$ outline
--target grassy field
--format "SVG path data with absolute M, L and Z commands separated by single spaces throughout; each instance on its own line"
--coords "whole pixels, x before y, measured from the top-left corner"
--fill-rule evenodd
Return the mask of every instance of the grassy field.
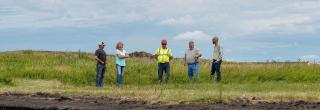
M 113 57 L 108 57 L 107 71 L 104 82 L 105 86 L 102 90 L 95 88 L 95 62 L 92 54 L 88 53 L 56 52 L 39 52 L 27 50 L 26 51 L 4 52 L 0 53 L 0 92 L 18 92 L 29 93 L 40 92 L 59 93 L 69 95 L 88 95 L 118 97 L 127 97 L 150 101 L 183 102 L 213 102 L 222 101 L 226 102 L 243 99 L 253 100 L 282 101 L 302 100 L 309 101 L 320 101 L 320 65 L 310 65 L 303 63 L 238 63 L 224 62 L 222 68 L 222 82 L 218 83 L 209 79 L 210 62 L 206 61 L 201 61 L 200 81 L 189 81 L 187 75 L 187 67 L 183 66 L 182 60 L 174 60 L 171 64 L 171 80 L 166 84 L 157 84 L 157 64 L 154 59 L 142 58 L 128 58 L 124 81 L 124 86 L 120 88 L 115 87 L 115 82 L 116 76 Z

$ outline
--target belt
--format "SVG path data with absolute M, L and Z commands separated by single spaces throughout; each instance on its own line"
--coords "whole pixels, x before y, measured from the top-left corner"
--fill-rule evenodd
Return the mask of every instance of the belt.
M 195 62 L 193 63 L 188 63 L 188 65 L 196 64 L 200 62 Z

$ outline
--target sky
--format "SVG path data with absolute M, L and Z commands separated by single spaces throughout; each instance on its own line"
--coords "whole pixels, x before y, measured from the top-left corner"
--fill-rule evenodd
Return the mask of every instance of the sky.
M 106 44 L 106 51 L 110 54 L 114 53 L 116 43 L 121 41 L 125 44 L 125 48 L 128 52 L 139 51 L 143 51 L 154 53 L 156 49 L 161 46 L 159 42 L 163 39 L 168 40 L 168 46 L 172 51 L 175 57 L 182 57 L 185 51 L 188 47 L 188 42 L 191 40 L 195 41 L 196 46 L 202 53 L 204 57 L 208 59 L 212 58 L 213 47 L 211 40 L 213 36 L 218 36 L 224 49 L 224 59 L 231 61 L 264 61 L 268 60 L 287 61 L 297 61 L 297 59 L 310 60 L 320 60 L 320 11 L 320 0 L 214 0 L 0 0 L 0 51 L 30 50 L 73 51 L 77 51 L 94 52 L 97 48 L 98 42 L 103 40 Z

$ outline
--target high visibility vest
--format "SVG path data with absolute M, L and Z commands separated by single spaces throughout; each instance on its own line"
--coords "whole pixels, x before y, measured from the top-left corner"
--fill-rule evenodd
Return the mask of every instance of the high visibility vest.
M 170 61 L 170 57 L 172 56 L 171 50 L 167 48 L 168 49 L 158 48 L 156 52 L 156 55 L 158 55 L 157 59 L 158 61 L 158 63 L 165 63 Z

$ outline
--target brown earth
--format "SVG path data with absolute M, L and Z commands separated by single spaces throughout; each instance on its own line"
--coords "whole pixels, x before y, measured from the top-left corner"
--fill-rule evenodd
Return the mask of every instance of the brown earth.
M 154 55 L 151 54 L 147 52 L 141 51 L 139 52 L 133 52 L 129 54 L 130 57 L 134 57 L 145 58 L 154 58 Z
M 4 93 L 0 94 L 0 110 L 130 110 L 167 110 L 320 110 L 320 102 L 307 102 L 303 101 L 285 102 L 270 102 L 262 101 L 253 103 L 249 101 L 244 101 L 244 100 L 231 103 L 192 104 L 170 104 L 162 102 L 148 102 L 135 100 L 127 98 L 116 98 L 104 97 L 82 96 L 76 96 L 68 97 L 57 94 L 42 93 L 40 92 L 35 94 L 26 94 L 8 93 Z

